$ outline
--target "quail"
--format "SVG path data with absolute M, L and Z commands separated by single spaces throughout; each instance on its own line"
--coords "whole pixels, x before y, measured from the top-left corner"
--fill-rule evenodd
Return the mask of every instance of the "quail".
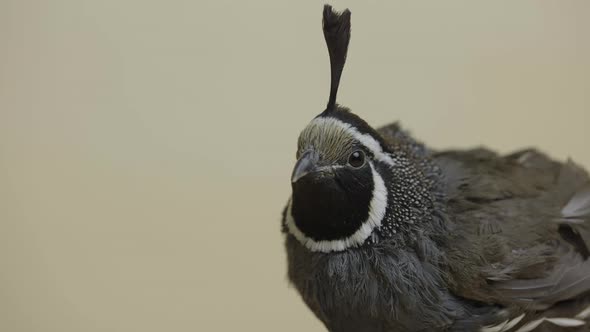
M 396 123 L 375 129 L 348 109 L 335 103 L 350 38 L 350 11 L 336 12 L 327 4 L 323 11 L 323 29 L 331 66 L 331 85 L 327 107 L 304 128 L 298 139 L 297 158 L 291 177 L 292 193 L 282 214 L 282 227 L 287 255 L 288 278 L 306 304 L 329 331 L 479 331 L 483 332 L 590 331 L 590 178 L 585 170 L 571 161 L 559 162 L 534 149 L 526 149 L 504 156 L 487 149 L 436 151 L 416 140 Z

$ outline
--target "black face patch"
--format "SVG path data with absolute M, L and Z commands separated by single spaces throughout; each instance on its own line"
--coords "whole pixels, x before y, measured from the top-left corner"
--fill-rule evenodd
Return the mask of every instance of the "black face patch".
M 353 235 L 368 218 L 371 199 L 374 185 L 371 168 L 367 162 L 363 167 L 356 169 L 349 167 L 336 168 L 333 172 L 318 172 L 306 175 L 293 184 L 292 213 L 296 226 L 308 237 L 316 241 L 329 240 L 339 240 Z

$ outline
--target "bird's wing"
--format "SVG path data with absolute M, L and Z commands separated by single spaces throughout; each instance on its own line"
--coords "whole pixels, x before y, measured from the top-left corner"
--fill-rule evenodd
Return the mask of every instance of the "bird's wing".
M 590 261 L 587 256 L 590 245 L 590 179 L 584 170 L 570 161 L 563 165 L 534 150 L 525 150 L 506 156 L 500 156 L 483 148 L 469 151 L 450 151 L 436 154 L 435 159 L 441 167 L 446 179 L 449 213 L 453 222 L 454 239 L 449 252 L 450 268 L 449 283 L 456 294 L 465 298 L 508 306 L 515 306 L 532 310 L 545 309 L 560 301 L 576 298 L 590 290 Z

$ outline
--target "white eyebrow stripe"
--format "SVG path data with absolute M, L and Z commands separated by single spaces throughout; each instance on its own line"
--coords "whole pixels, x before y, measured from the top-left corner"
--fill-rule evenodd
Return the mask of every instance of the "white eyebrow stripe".
M 394 162 L 390 155 L 384 152 L 379 142 L 369 134 L 362 134 L 355 128 L 349 124 L 342 121 L 338 119 L 331 117 L 319 117 L 312 120 L 312 124 L 316 125 L 319 127 L 323 127 L 328 128 L 332 126 L 340 128 L 351 136 L 358 141 L 370 151 L 371 151 L 376 159 L 389 165 L 389 166 L 393 166 Z
M 369 162 L 372 172 L 374 184 L 368 217 L 366 221 L 362 223 L 358 230 L 353 234 L 346 238 L 335 240 L 323 240 L 317 241 L 305 235 L 296 225 L 292 213 L 292 200 L 289 201 L 286 216 L 286 225 L 289 232 L 303 245 L 312 251 L 326 252 L 337 251 L 342 251 L 351 247 L 355 247 L 363 244 L 372 233 L 374 229 L 380 227 L 385 216 L 388 199 L 388 193 L 383 179 L 375 169 L 372 163 Z

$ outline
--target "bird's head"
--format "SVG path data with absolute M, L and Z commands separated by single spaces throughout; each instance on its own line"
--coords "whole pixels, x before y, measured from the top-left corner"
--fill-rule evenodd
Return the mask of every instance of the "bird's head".
M 413 223 L 418 214 L 429 201 L 429 192 L 420 169 L 404 148 L 397 149 L 395 143 L 388 142 L 362 119 L 345 108 L 336 104 L 336 96 L 350 37 L 350 12 L 346 10 L 339 14 L 326 4 L 323 14 L 323 28 L 331 63 L 331 87 L 329 100 L 326 110 L 312 120 L 301 133 L 298 140 L 297 159 L 292 175 L 292 196 L 285 211 L 284 223 L 287 231 L 309 250 L 323 252 L 341 251 L 360 246 L 375 239 L 380 234 L 393 234 L 401 223 Z

